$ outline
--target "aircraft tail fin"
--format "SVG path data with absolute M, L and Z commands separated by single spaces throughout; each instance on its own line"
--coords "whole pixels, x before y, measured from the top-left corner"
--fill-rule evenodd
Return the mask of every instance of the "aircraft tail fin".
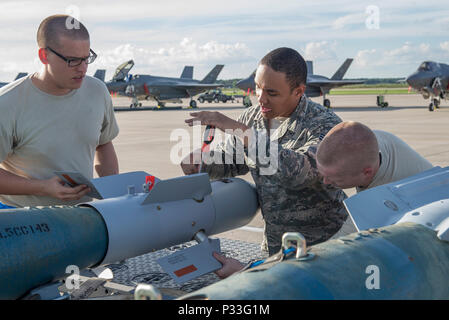
M 257 69 L 255 69 L 250 75 L 247 79 L 242 79 L 245 80 L 246 80 L 254 82 L 255 77 Z
M 307 74 L 309 75 L 313 75 L 313 61 L 306 61 L 307 69 Z
M 205 77 L 204 79 L 199 82 L 205 84 L 211 83 L 214 83 L 224 66 L 225 65 L 216 65 Z
M 180 77 L 182 79 L 193 79 L 193 66 L 185 66 L 182 73 Z
M 256 74 L 257 69 L 256 69 L 251 73 L 250 77 L 254 79 Z
M 14 81 L 19 79 L 28 75 L 28 73 L 21 72 L 19 73 L 18 74 L 14 80 Z
M 249 78 L 245 78 L 239 81 L 235 84 L 237 88 L 239 88 L 244 91 L 251 91 L 255 89 L 255 76 L 257 69 L 256 69 L 247 77 Z
M 344 76 L 347 71 L 353 60 L 354 59 L 349 58 L 345 60 L 345 61 L 339 68 L 331 78 L 331 80 L 342 80 Z
M 103 83 L 105 80 L 105 76 L 106 70 L 104 69 L 97 69 L 94 75 L 94 77 L 102 81 Z

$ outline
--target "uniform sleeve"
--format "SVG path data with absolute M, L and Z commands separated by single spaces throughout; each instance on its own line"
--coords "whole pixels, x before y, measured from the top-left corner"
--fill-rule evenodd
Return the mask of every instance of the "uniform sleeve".
M 210 156 L 206 159 L 203 159 L 202 172 L 207 172 L 211 179 L 219 179 L 229 177 L 234 177 L 240 175 L 244 175 L 250 171 L 246 163 L 243 144 L 233 136 L 228 138 L 225 142 L 217 146 L 214 150 L 210 152 Z
M 312 138 L 301 148 L 297 150 L 292 150 L 279 147 L 279 160 L 278 169 L 273 178 L 276 179 L 277 183 L 295 189 L 309 185 L 312 181 L 316 181 L 319 176 L 316 165 L 316 153 L 319 141 L 318 139 Z
M 99 141 L 99 145 L 103 145 L 113 140 L 117 136 L 119 132 L 119 128 L 115 117 L 114 110 L 111 98 L 105 87 L 105 110 L 103 122 Z
M 273 182 L 287 188 L 294 189 L 299 189 L 303 187 L 308 187 L 312 183 L 316 183 L 320 177 L 316 165 L 316 153 L 318 145 L 325 135 L 336 123 L 332 122 L 327 125 L 322 123 L 320 125 L 310 128 L 304 128 L 308 137 L 305 144 L 301 145 L 296 141 L 292 140 L 287 143 L 282 145 L 276 142 L 277 140 L 269 142 L 266 131 L 254 131 L 255 138 L 248 149 L 248 158 L 253 159 L 256 163 L 260 175 L 270 175 Z M 264 142 L 266 144 L 264 149 L 263 147 Z M 322 119 L 325 123 L 327 119 Z M 291 148 L 286 146 L 293 146 Z
M 207 162 L 202 164 L 202 172 L 207 172 L 211 179 L 219 179 L 229 177 L 233 177 L 246 174 L 250 171 L 246 161 L 245 148 L 241 140 L 233 136 L 230 136 L 226 138 L 225 142 L 217 146 L 214 150 L 210 152 L 210 156 Z M 247 112 L 243 112 L 239 117 L 237 121 L 248 125 Z

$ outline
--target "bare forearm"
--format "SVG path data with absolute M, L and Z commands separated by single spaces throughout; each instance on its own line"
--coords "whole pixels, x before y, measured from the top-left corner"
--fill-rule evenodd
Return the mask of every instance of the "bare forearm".
M 100 177 L 118 174 L 119 172 L 119 168 L 117 156 L 112 142 L 110 142 L 103 145 L 98 146 L 96 150 L 95 170 Z
M 52 178 L 45 180 L 30 179 L 24 178 L 2 169 L 0 169 L 0 194 L 11 195 L 23 195 L 46 196 L 61 200 L 62 202 L 67 201 L 78 200 L 87 194 L 90 190 L 86 185 L 81 185 L 74 187 L 65 186 L 61 179 L 56 176 Z
M 11 195 L 42 195 L 44 186 L 42 180 L 29 179 L 16 175 L 3 169 L 0 169 L 0 194 Z

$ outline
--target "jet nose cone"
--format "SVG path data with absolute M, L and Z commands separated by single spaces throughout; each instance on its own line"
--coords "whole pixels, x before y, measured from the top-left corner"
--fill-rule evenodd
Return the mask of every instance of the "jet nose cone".
M 414 87 L 414 88 L 418 86 L 419 80 L 419 76 L 415 73 L 411 75 L 406 78 L 406 82 L 410 85 L 408 86 Z

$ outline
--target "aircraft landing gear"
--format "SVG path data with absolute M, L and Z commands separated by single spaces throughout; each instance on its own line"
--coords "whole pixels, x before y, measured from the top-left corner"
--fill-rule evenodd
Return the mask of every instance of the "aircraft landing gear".
M 130 105 L 130 109 L 139 107 L 142 107 L 142 103 L 139 103 L 138 99 L 136 98 L 138 97 L 133 97 L 132 99 L 132 103 Z
M 440 100 L 438 99 L 434 99 L 434 102 L 433 100 L 435 107 L 436 108 L 440 108 Z
M 197 102 L 196 101 L 192 99 L 189 104 L 191 108 L 197 108 Z
M 331 109 L 331 104 L 329 99 L 324 99 L 323 102 L 323 106 L 324 106 L 329 109 L 330 107 Z
M 250 98 L 247 94 L 243 99 L 243 104 L 245 108 L 248 108 L 252 106 L 252 103 Z
M 432 99 L 431 103 L 429 105 L 429 111 L 433 111 L 436 109 L 434 108 L 439 108 L 440 102 L 438 99 Z
M 165 108 L 165 103 L 158 100 L 156 100 L 157 102 L 157 107 L 158 109 L 162 109 Z

